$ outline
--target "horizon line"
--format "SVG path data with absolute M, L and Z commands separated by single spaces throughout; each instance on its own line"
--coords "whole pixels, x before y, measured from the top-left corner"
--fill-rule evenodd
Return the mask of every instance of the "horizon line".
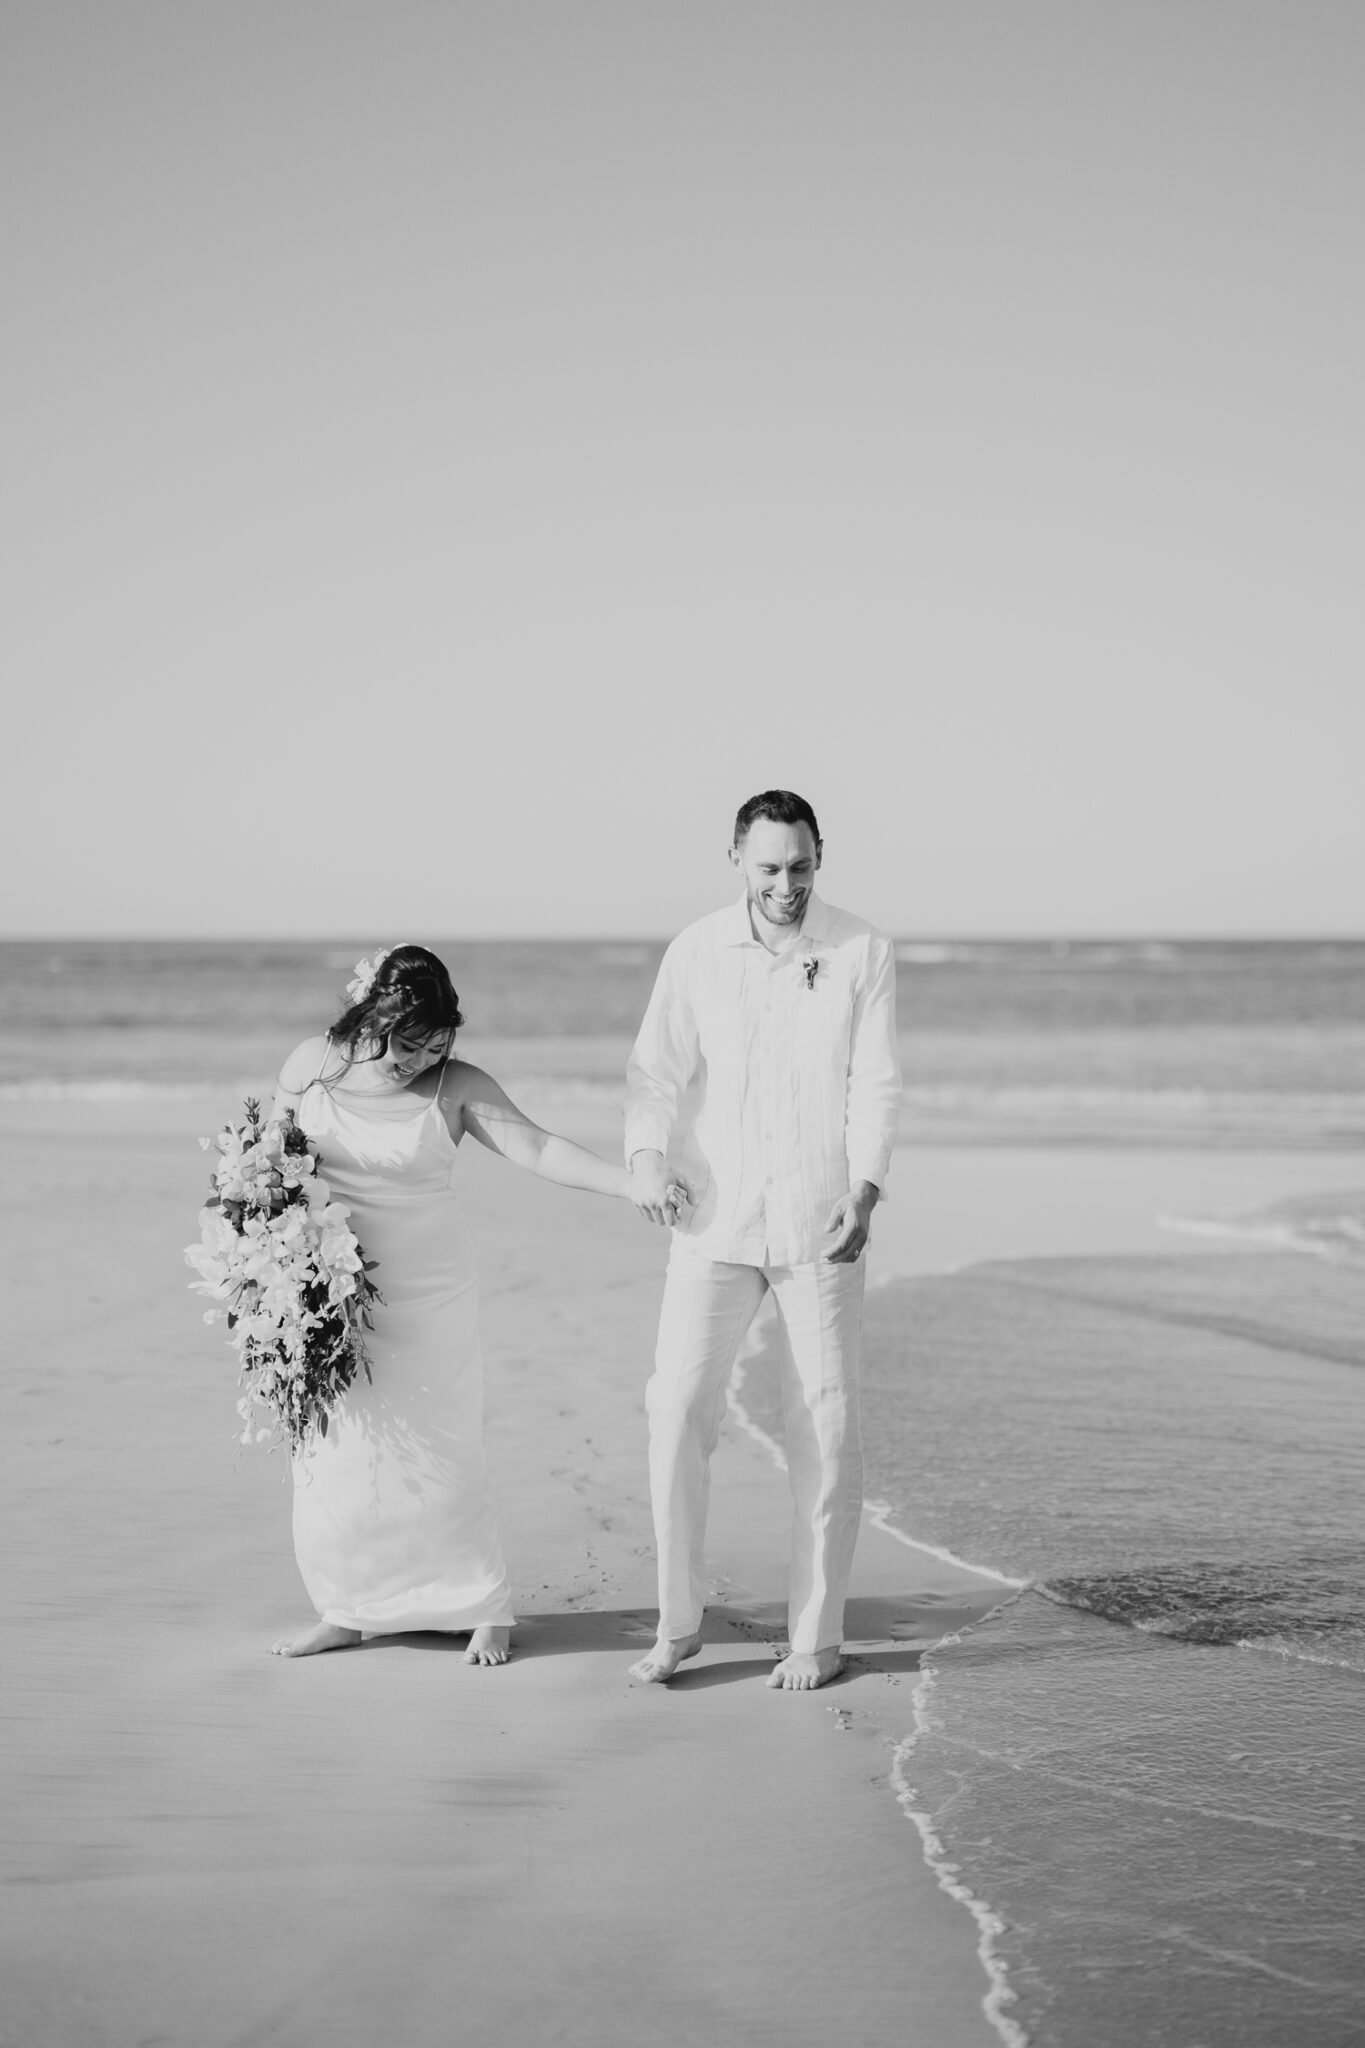
M 1365 944 L 1365 930 L 1196 930 L 1087 928 L 1082 930 L 1035 930 L 1023 932 L 921 929 L 887 933 L 897 945 L 935 945 L 1182 944 Z M 190 944 L 219 945 L 374 945 L 377 941 L 348 933 L 298 933 L 149 931 L 0 933 L 0 945 Z M 433 935 L 439 942 L 462 944 L 669 944 L 676 933 L 578 931 L 570 933 L 500 931 L 476 933 L 441 932 Z

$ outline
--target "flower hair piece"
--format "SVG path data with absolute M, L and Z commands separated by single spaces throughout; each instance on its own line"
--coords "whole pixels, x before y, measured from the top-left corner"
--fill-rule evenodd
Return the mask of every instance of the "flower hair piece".
M 380 968 L 393 949 L 377 949 L 372 959 L 363 958 L 356 962 L 353 978 L 348 982 L 346 992 L 353 1005 L 362 1001 L 369 995 Z

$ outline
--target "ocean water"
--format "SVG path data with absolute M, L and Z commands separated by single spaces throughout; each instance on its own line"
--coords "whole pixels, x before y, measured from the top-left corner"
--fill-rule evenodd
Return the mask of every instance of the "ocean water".
M 282 1056 L 299 1040 L 326 1028 L 346 1006 L 345 987 L 358 957 L 372 953 L 376 942 L 310 942 L 40 942 L 0 942 L 0 1092 L 15 1097 L 230 1089 L 277 1073 Z M 663 943 L 436 941 L 435 948 L 452 968 L 471 1040 L 563 1043 L 565 1076 L 592 1070 L 590 1047 L 632 1035 L 663 952 Z
M 1210 1212 L 1168 1218 L 1169 1227 L 1204 1238 L 1309 1252 L 1334 1263 L 1358 1261 L 1365 1257 L 1365 1188 L 1330 1191 L 1316 1190 L 1284 1196 L 1257 1209 L 1235 1212 Z
M 898 944 L 898 995 L 909 1124 L 924 1134 L 992 1133 L 999 1141 L 1126 1139 L 1139 1142 L 1359 1147 L 1365 1140 L 1365 942 L 1016 942 L 957 944 L 905 941 Z M 275 1073 L 286 1049 L 336 1016 L 353 961 L 375 941 L 0 942 L 0 1097 L 167 1092 L 259 1082 Z M 499 1077 L 618 1099 L 623 1058 L 647 1000 L 664 942 L 432 940 L 451 967 L 467 1018 L 466 1041 L 480 1058 L 499 1059 Z

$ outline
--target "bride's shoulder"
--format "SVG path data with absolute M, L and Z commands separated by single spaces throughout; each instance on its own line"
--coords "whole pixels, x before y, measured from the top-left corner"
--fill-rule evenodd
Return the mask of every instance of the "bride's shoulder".
M 290 1093 L 300 1093 L 319 1076 L 332 1053 L 331 1040 L 323 1033 L 300 1042 L 286 1057 L 280 1071 L 280 1083 Z
M 482 1067 L 453 1055 L 447 1062 L 442 1079 L 442 1096 L 462 1097 L 473 1086 L 487 1083 L 490 1078 Z
M 440 1092 L 442 1101 L 470 1106 L 480 1103 L 500 1103 L 506 1100 L 503 1089 L 493 1076 L 480 1066 L 458 1058 L 450 1058 L 442 1080 Z

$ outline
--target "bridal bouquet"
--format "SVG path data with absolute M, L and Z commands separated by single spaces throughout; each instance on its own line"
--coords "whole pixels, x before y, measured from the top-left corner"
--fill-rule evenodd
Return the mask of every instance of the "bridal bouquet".
M 362 1369 L 371 1376 L 363 1330 L 372 1328 L 371 1303 L 381 1299 L 348 1221 L 349 1208 L 332 1200 L 315 1152 L 289 1109 L 279 1120 L 263 1123 L 259 1102 L 248 1099 L 242 1125 L 227 1124 L 215 1140 L 220 1157 L 212 1173 L 212 1190 L 200 1214 L 201 1240 L 185 1249 L 185 1260 L 200 1276 L 189 1285 L 215 1304 L 203 1317 L 209 1323 L 225 1319 L 241 1371 L 242 1442 L 273 1440 L 296 1452 L 317 1432 L 327 1435 L 329 1410 Z M 270 1427 L 257 1426 L 258 1408 L 270 1415 Z

